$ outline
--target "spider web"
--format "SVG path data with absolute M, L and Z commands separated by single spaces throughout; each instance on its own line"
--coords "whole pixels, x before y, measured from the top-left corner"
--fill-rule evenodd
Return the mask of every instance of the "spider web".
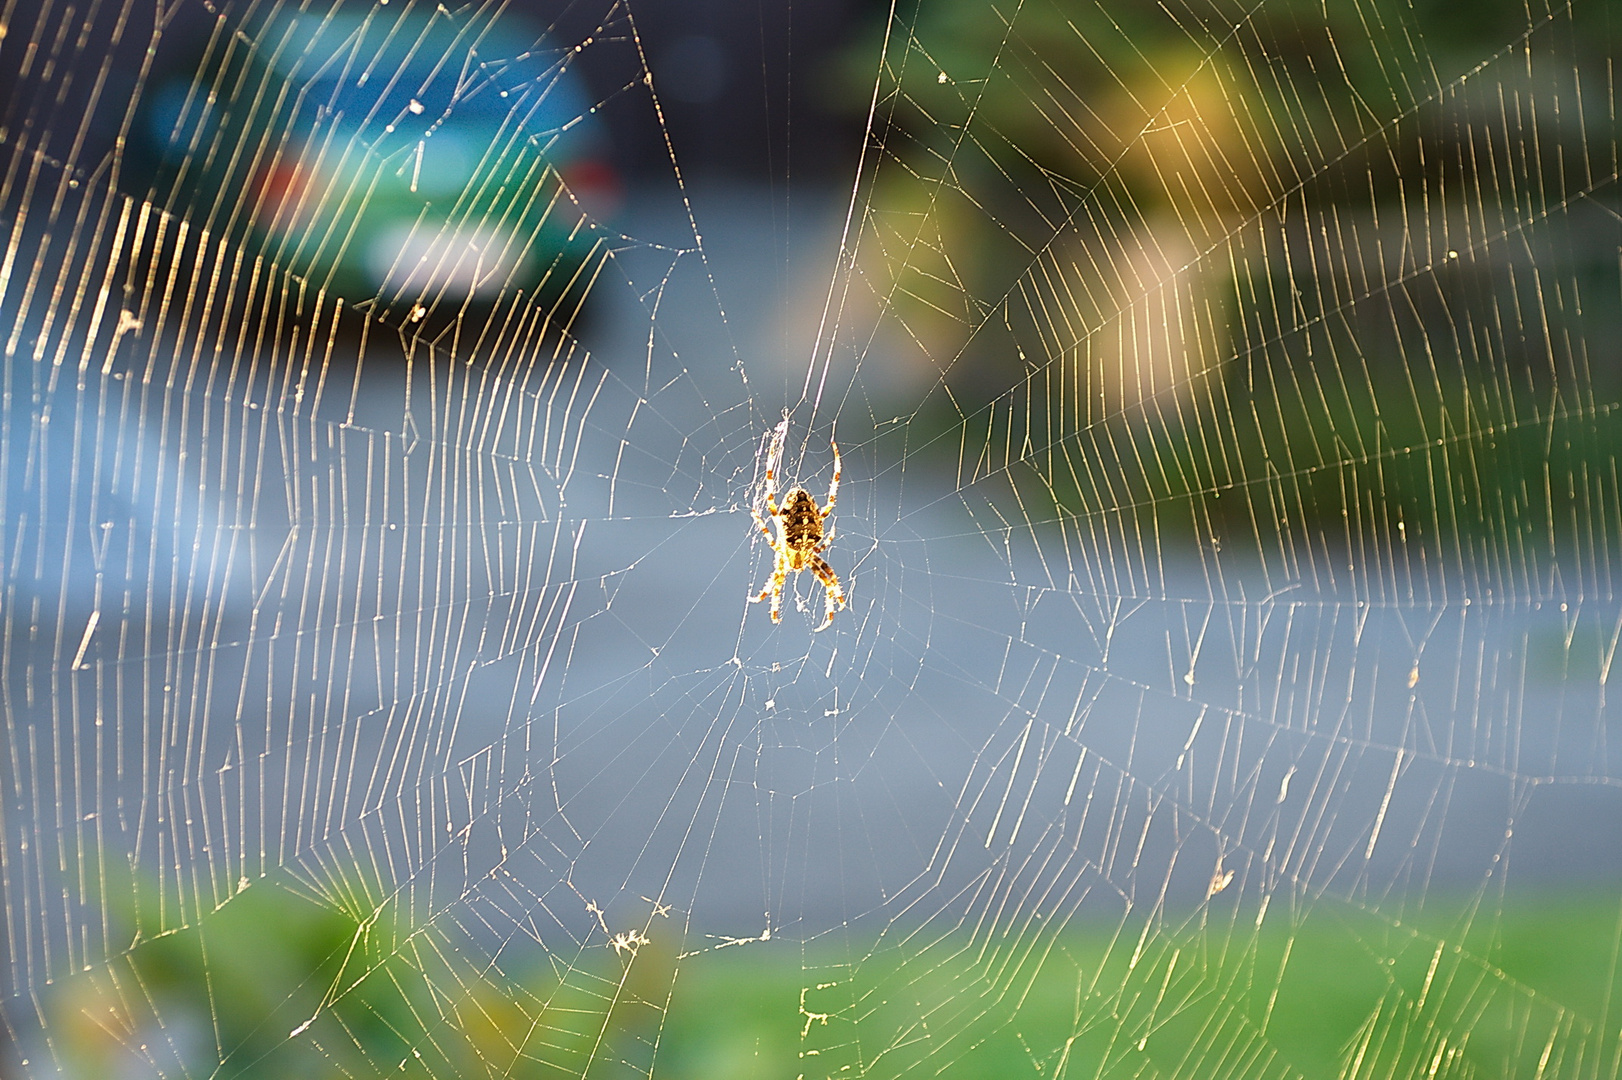
M 869 104 L 857 172 L 837 201 L 691 182 L 632 2 L 570 5 L 544 18 L 492 4 L 10 3 L 2 11 L 5 362 L 0 435 L 5 567 L 0 852 L 12 1069 L 24 1075 L 420 1074 L 427 1075 L 974 1075 L 1003 1046 L 1038 1076 L 1616 1076 L 1616 933 L 1600 945 L 1593 1008 L 1522 977 L 1502 943 L 1508 917 L 1552 891 L 1615 890 L 1622 829 L 1606 687 L 1622 624 L 1611 577 L 1621 505 L 1615 448 L 1622 272 L 1612 8 L 1597 1 L 1453 13 L 1445 4 L 1003 2 L 895 6 L 849 54 Z M 479 161 L 529 162 L 490 198 L 451 195 L 447 233 L 417 230 L 370 293 L 342 280 L 364 203 L 414 169 L 457 108 L 495 117 Z M 773 438 L 782 439 L 783 486 L 826 491 L 834 437 L 845 459 L 830 560 L 850 600 L 821 633 L 822 586 L 791 575 L 779 626 L 756 604 L 771 556 L 752 520 Z M 742 957 L 787 974 L 782 1041 L 693 1049 L 682 1027 L 713 973 Z M 612 214 L 546 160 L 618 113 L 638 118 L 664 167 Z M 364 180 L 255 202 L 245 181 L 302 142 Z M 245 1006 L 270 961 L 231 948 L 302 926 L 314 973 Z M 404 95 L 355 129 L 320 81 L 365 73 Z M 194 45 L 202 82 L 166 99 L 159 58 L 178 40 Z M 142 131 L 161 100 L 179 152 L 143 172 Z M 426 54 L 449 78 L 445 112 L 411 86 Z M 1291 1032 L 1332 1027 L 1332 1052 L 1315 1058 Z M 325 67 L 301 27 L 348 42 Z M 1305 990 L 1328 969 L 1342 991 L 1331 1007 Z M 523 261 L 556 250 L 555 277 Z

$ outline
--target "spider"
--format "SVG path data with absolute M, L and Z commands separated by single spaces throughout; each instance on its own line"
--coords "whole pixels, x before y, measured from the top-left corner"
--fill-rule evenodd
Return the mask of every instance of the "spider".
M 838 446 L 831 441 L 834 457 L 834 467 L 825 506 L 821 507 L 803 487 L 795 487 L 788 492 L 780 507 L 773 502 L 777 491 L 776 470 L 780 455 L 781 440 L 774 439 L 767 463 L 764 505 L 766 512 L 776 521 L 777 531 L 775 537 L 756 506 L 751 511 L 755 521 L 768 538 L 775 555 L 772 577 L 760 593 L 751 598 L 751 603 L 771 599 L 771 619 L 779 623 L 782 594 L 789 573 L 810 570 L 824 586 L 826 595 L 826 616 L 818 631 L 830 624 L 836 610 L 845 606 L 845 597 L 840 581 L 831 567 L 820 555 L 832 539 L 833 531 L 828 522 L 835 506 L 841 468 Z

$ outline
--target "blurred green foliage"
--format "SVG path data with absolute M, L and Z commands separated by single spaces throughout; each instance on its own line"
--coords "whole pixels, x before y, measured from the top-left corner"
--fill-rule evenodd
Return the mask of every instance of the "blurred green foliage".
M 130 946 L 109 963 L 58 983 L 47 998 L 46 1021 L 66 1078 L 151 1075 L 229 1078 L 494 1076 L 520 1078 L 582 1076 L 597 1056 L 634 1057 L 647 1010 L 620 954 L 604 945 L 566 957 L 514 950 L 532 961 L 516 970 L 472 958 L 480 954 L 469 938 L 400 918 L 395 903 L 351 881 L 337 901 L 263 880 L 245 888 L 188 929 L 166 930 L 154 885 L 132 881 L 110 891 L 109 929 Z M 660 951 L 649 947 L 644 969 L 658 966 Z M 668 993 L 668 980 L 656 975 L 655 993 Z
M 1207 1075 L 1221 1062 L 1246 1076 L 1585 1075 L 1582 1054 L 1617 1049 L 1615 1033 L 1598 1030 L 1617 985 L 1618 900 L 1601 892 L 1456 903 L 1440 898 L 1395 920 L 1345 902 L 1251 904 L 1214 898 L 1188 923 L 1071 921 L 1068 925 L 921 933 L 896 926 L 867 944 L 759 942 L 678 956 L 669 942 L 644 940 L 634 954 L 600 941 L 560 956 L 533 942 L 506 941 L 495 964 L 468 938 L 355 911 L 262 882 L 245 889 L 191 929 L 146 937 L 127 911 L 114 920 L 136 934 L 128 953 L 57 985 L 45 1000 L 56 1053 L 68 1079 L 128 1075 L 537 1077 L 653 1074 L 677 1080 L 740 1080 L 765 1076 L 944 1075 L 949 1077 Z
M 1427 544 L 1425 558 L 1496 546 L 1490 557 L 1593 541 L 1589 526 L 1622 510 L 1608 475 L 1618 435 L 1613 405 L 1622 386 L 1622 283 L 1617 274 L 1616 137 L 1607 71 L 1618 33 L 1603 4 L 1541 9 L 1516 2 L 1279 0 L 1267 4 L 944 0 L 908 7 L 850 55 L 848 85 L 870 88 L 881 49 L 859 266 L 885 330 L 877 359 L 909 373 L 920 408 L 909 440 L 962 449 L 967 475 L 1008 479 L 1030 519 L 1064 521 L 1132 545 L 1160 535 L 1262 553 L 1281 545 Z

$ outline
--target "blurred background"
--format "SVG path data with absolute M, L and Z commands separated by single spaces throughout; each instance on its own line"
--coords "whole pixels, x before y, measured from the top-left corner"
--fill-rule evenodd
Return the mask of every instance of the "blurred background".
M 1611 4 L 1114 2 L 476 3 L 131 0 L 8 8 L 0 16 L 0 302 L 7 339 L 0 417 L 4 557 L 0 843 L 7 1076 L 1026 1076 L 1615 1076 L 1622 767 L 1611 751 L 1608 679 L 1622 621 L 1615 588 L 1622 258 Z M 825 497 L 837 438 L 844 463 L 828 558 L 850 601 L 821 631 L 822 585 L 790 575 L 780 625 L 750 600 L 770 578 L 766 473 Z

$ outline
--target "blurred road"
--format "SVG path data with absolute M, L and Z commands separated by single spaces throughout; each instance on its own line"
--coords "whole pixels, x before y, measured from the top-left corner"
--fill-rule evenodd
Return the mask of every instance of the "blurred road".
M 97 329 L 51 327 L 41 306 L 20 311 L 5 400 L 8 901 L 14 924 L 41 928 L 18 951 L 46 969 L 96 917 L 102 854 L 130 850 L 195 915 L 264 871 L 332 883 L 358 875 L 407 886 L 411 902 L 546 939 L 645 917 L 650 898 L 689 914 L 697 935 L 807 937 L 868 921 L 1109 917 L 1130 906 L 1253 908 L 1277 893 L 1388 908 L 1486 890 L 1496 895 L 1622 876 L 1622 795 L 1605 690 L 1622 610 L 1612 598 L 1565 595 L 1559 582 L 1476 596 L 1439 569 L 1400 588 L 1322 589 L 1308 572 L 1198 549 L 1127 550 L 1056 524 L 1013 520 L 986 485 L 954 486 L 950 459 L 896 456 L 879 411 L 835 381 L 814 440 L 793 442 L 784 470 L 820 495 L 827 483 L 826 425 L 836 421 L 845 463 L 831 560 L 852 600 L 826 632 L 813 633 L 821 596 L 810 579 L 794 581 L 781 626 L 747 601 L 771 563 L 748 515 L 761 438 L 799 396 L 843 208 L 837 193 L 792 204 L 759 189 L 693 191 L 707 261 L 699 259 L 679 200 L 634 202 L 585 340 L 592 359 L 540 364 L 499 386 L 485 368 L 394 356 L 388 341 L 339 339 L 328 357 L 304 343 L 230 356 L 108 316 Z M 1207 901 L 1216 869 L 1234 870 L 1232 886 Z M 883 382 L 876 354 L 853 377 Z
M 832 563 L 850 581 L 851 609 L 814 636 L 819 590 L 801 581 L 802 606 L 777 627 L 742 601 L 769 566 L 743 515 L 749 474 L 732 478 L 730 506 L 708 483 L 678 492 L 672 508 L 596 525 L 580 581 L 611 581 L 556 687 L 562 746 L 555 770 L 567 819 L 585 841 L 570 865 L 571 880 L 593 896 L 655 896 L 682 860 L 697 925 L 739 935 L 785 920 L 808 934 L 866 913 L 963 916 L 1013 904 L 1114 914 L 1126 899 L 1194 910 L 1218 865 L 1237 872 L 1223 904 L 1254 903 L 1279 890 L 1389 906 L 1486 889 L 1530 892 L 1622 874 L 1622 819 L 1603 683 L 1619 606 L 1552 588 L 1476 595 L 1444 568 L 1389 589 L 1380 581 L 1326 589 L 1309 568 L 1169 545 L 1162 555 L 1109 548 L 1052 524 L 1005 523 L 987 492 L 947 481 L 953 463 L 924 455 L 896 461 L 860 396 L 835 417 L 846 462 Z M 690 379 L 695 408 L 666 410 L 675 461 L 744 391 L 728 359 L 744 357 L 757 436 L 802 387 L 809 343 L 793 334 L 816 325 L 842 207 L 837 198 L 785 231 L 780 207 L 762 192 L 694 192 L 712 275 L 661 276 L 659 342 L 648 361 L 647 318 L 625 300 L 650 289 L 606 293 L 593 349 L 617 374 L 650 364 L 645 393 Z M 684 222 L 672 212 L 626 229 L 642 237 L 680 236 Z M 811 439 L 802 460 L 813 492 L 827 481 L 827 454 Z M 885 383 L 884 356 L 868 356 L 856 383 Z

